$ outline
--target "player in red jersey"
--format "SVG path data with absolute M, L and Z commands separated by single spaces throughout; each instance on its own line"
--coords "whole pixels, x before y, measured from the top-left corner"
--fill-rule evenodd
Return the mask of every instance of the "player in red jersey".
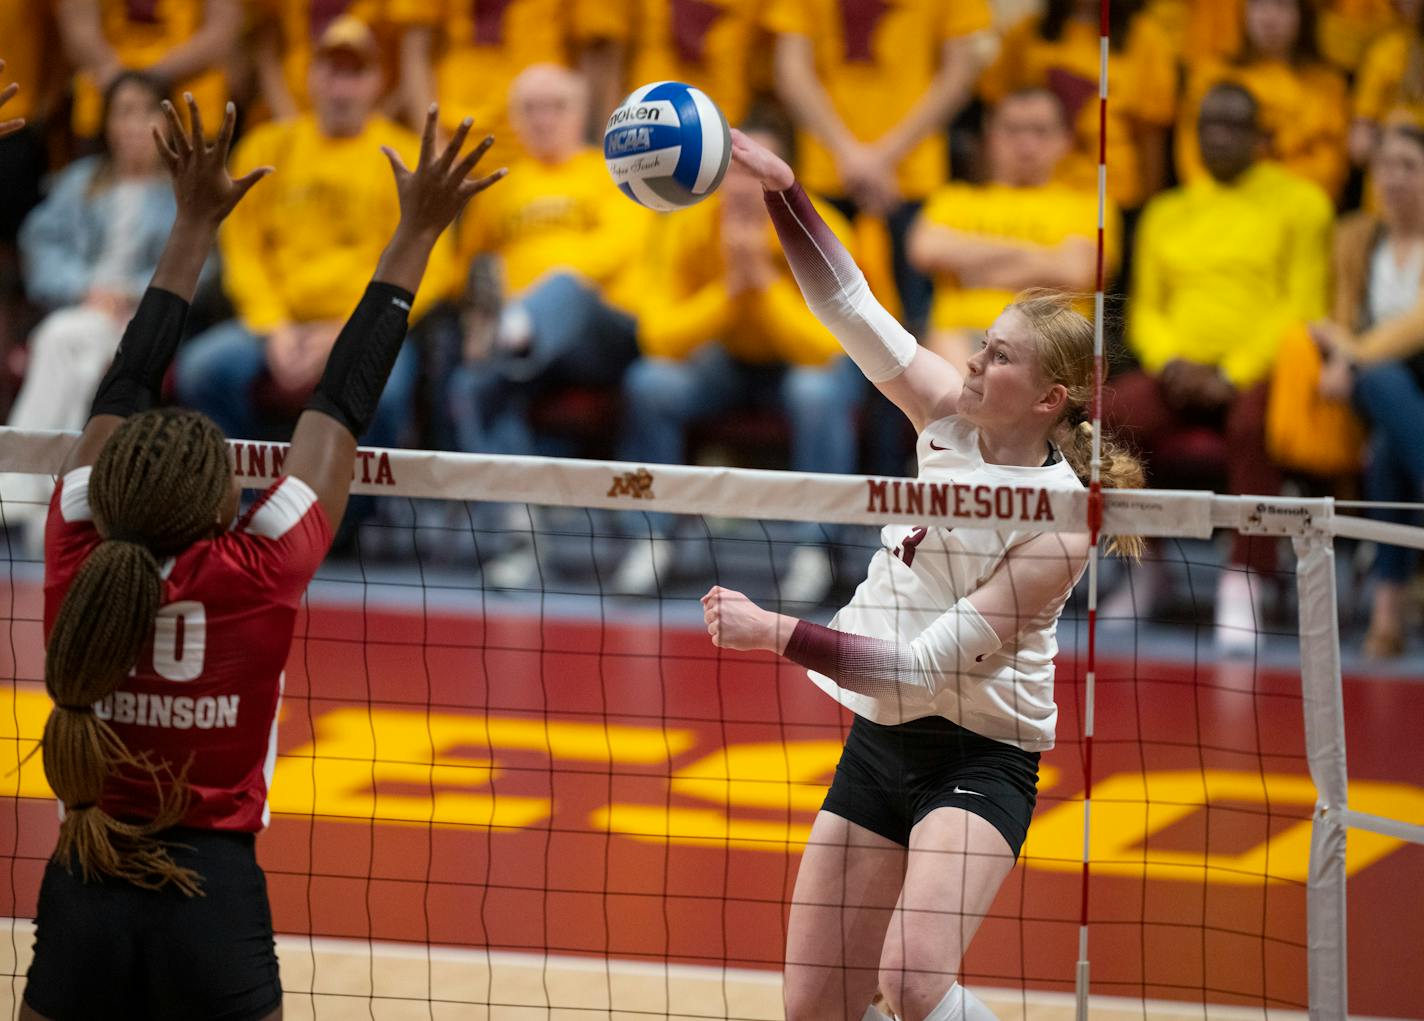
M 361 301 L 333 348 L 321 382 L 296 428 L 282 477 L 234 524 L 239 495 L 221 431 L 198 413 L 152 407 L 178 341 L 201 266 L 222 220 L 269 168 L 232 180 L 225 168 L 235 118 L 231 104 L 217 139 L 207 139 L 190 96 L 188 131 L 168 103 L 169 136 L 156 139 L 173 178 L 179 213 L 158 268 L 97 395 L 85 430 L 68 459 L 49 511 L 45 555 L 46 686 L 55 703 L 42 740 L 46 776 L 63 805 L 59 842 L 44 876 L 37 912 L 36 946 L 20 1017 L 29 1021 L 76 1021 L 97 1018 L 234 1021 L 281 1018 L 281 993 L 264 877 L 255 860 L 254 835 L 267 821 L 267 788 L 274 760 L 276 711 L 299 598 L 322 560 L 345 508 L 356 449 L 405 335 L 409 308 L 436 239 L 470 198 L 503 175 L 467 179 L 491 139 L 460 158 L 468 120 L 443 153 L 435 151 L 436 110 L 430 110 L 417 169 L 410 171 L 390 149 L 402 216 Z

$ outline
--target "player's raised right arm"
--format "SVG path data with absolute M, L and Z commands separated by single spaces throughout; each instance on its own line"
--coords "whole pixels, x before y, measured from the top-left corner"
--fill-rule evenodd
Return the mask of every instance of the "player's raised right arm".
M 762 182 L 766 203 L 792 270 L 810 309 L 833 334 L 869 380 L 907 415 L 918 431 L 931 421 L 955 413 L 963 381 L 959 372 L 945 360 L 920 347 L 913 336 L 875 299 L 860 269 L 816 211 L 785 161 L 734 129 L 732 157 Z
M 462 158 L 459 154 L 471 125 L 467 118 L 444 150 L 436 153 L 436 107 L 432 104 L 427 115 L 417 167 L 409 170 L 393 150 L 382 147 L 394 170 L 401 217 L 362 299 L 334 343 L 319 385 L 297 424 L 284 472 L 311 485 L 334 530 L 345 512 L 358 436 L 366 431 L 406 334 L 410 309 L 436 241 L 472 197 L 504 176 L 504 169 L 474 180 L 468 177 L 493 140 L 488 137 Z

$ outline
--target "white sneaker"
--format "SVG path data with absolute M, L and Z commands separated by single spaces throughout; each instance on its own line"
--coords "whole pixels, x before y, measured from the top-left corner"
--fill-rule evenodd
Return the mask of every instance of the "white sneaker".
M 1217 650 L 1225 656 L 1249 656 L 1254 654 L 1262 634 L 1262 597 L 1259 580 L 1254 578 L 1246 571 L 1228 565 L 1223 571 L 1217 587 L 1215 609 L 1215 639 Z
M 780 598 L 782 602 L 817 606 L 829 595 L 834 579 L 830 554 L 821 546 L 799 546 L 791 554 L 786 573 L 780 583 Z
M 494 558 L 482 567 L 482 577 L 485 588 L 497 590 L 528 589 L 538 587 L 539 571 L 536 553 L 532 544 L 520 543 L 510 550 Z
M 660 583 L 665 584 L 673 576 L 675 560 L 675 540 L 654 538 L 635 540 L 634 544 L 619 566 L 610 584 L 610 590 L 618 594 L 639 595 L 650 595 L 659 591 Z

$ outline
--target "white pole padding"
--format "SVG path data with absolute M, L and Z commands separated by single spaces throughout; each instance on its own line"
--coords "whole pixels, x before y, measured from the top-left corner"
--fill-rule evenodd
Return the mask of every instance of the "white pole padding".
M 1414 824 L 1348 809 L 1339 809 L 1332 813 L 1337 822 L 1345 828 L 1363 830 L 1417 844 L 1424 844 L 1424 825 Z
M 1420 549 L 1424 549 L 1424 528 L 1361 517 L 1337 514 L 1330 523 L 1330 531 L 1333 536 L 1352 538 Z
M 1310 1021 L 1346 1021 L 1348 1007 L 1346 917 L 1346 828 L 1339 814 L 1347 808 L 1347 774 L 1333 545 L 1325 533 L 1294 537 L 1300 617 L 1300 654 L 1306 750 L 1310 773 L 1317 792 L 1307 884 L 1307 919 L 1309 1011 Z

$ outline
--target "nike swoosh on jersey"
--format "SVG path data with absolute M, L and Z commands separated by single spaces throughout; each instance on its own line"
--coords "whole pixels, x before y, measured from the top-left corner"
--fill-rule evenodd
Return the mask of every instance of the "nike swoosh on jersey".
M 935 443 L 933 439 L 929 439 L 929 445 L 932 450 L 941 451 L 949 450 L 950 448 L 945 446 L 941 446 Z
M 981 792 L 977 792 L 960 788 L 956 785 L 952 790 L 952 793 L 958 795 L 969 795 L 981 797 L 985 797 Z

